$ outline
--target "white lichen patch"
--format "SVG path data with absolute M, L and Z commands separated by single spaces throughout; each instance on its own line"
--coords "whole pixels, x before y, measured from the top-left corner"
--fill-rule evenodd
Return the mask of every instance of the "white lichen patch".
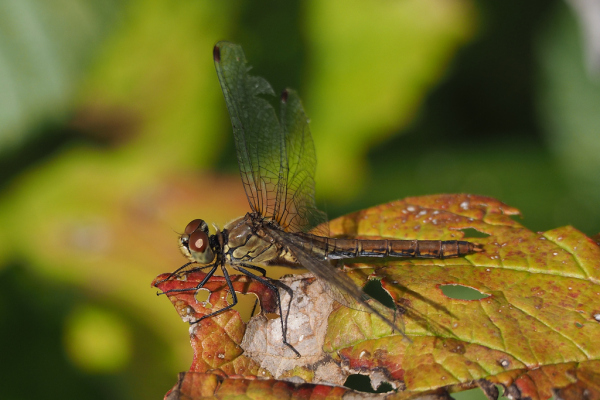
M 281 282 L 291 288 L 294 293 L 290 303 L 290 297 L 285 290 L 280 289 L 284 319 L 287 314 L 287 341 L 301 354 L 299 358 L 290 348 L 283 343 L 281 318 L 270 319 L 260 314 L 251 319 L 248 324 L 244 338 L 240 346 L 244 349 L 245 355 L 259 362 L 260 366 L 270 372 L 276 379 L 285 376 L 289 376 L 289 371 L 302 366 L 315 372 L 313 383 L 321 382 L 342 385 L 347 377 L 338 365 L 322 350 L 327 329 L 327 320 L 333 309 L 333 300 L 324 290 L 319 281 L 314 279 L 310 274 L 293 276 L 281 279 Z

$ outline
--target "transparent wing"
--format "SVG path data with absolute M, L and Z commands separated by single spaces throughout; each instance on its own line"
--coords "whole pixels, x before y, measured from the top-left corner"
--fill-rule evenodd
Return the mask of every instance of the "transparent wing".
M 395 331 L 406 337 L 404 333 L 404 328 L 402 320 L 395 319 L 393 311 L 377 301 L 371 298 L 346 275 L 341 271 L 333 266 L 326 260 L 316 258 L 313 254 L 306 252 L 302 244 L 297 242 L 305 239 L 297 237 L 291 233 L 283 232 L 267 227 L 269 235 L 288 248 L 296 258 L 301 265 L 315 275 L 326 289 L 333 299 L 350 308 L 372 313 L 376 315 Z M 374 304 L 367 303 L 367 300 L 371 300 Z
M 314 178 L 316 167 L 316 157 L 314 145 L 306 116 L 300 99 L 295 91 L 288 89 L 281 95 L 281 122 L 285 138 L 284 142 L 288 166 L 287 183 L 281 192 L 282 196 L 278 204 L 276 219 L 282 227 L 290 227 L 286 230 L 295 231 L 307 231 L 311 228 L 326 221 L 326 215 L 316 208 L 314 196 L 315 192 L 315 183 Z
M 264 78 L 249 75 L 244 53 L 241 46 L 226 42 L 218 42 L 214 49 L 213 55 L 217 73 L 231 119 L 239 166 L 244 188 L 252 210 L 268 218 L 273 218 L 276 213 L 276 203 L 282 189 L 281 180 L 285 181 L 285 154 L 282 150 L 284 137 L 274 109 L 261 95 L 275 95 L 269 83 Z
M 246 194 L 252 210 L 266 218 L 275 220 L 285 231 L 305 231 L 326 220 L 325 215 L 316 208 L 314 200 L 314 177 L 316 161 L 314 146 L 308 125 L 308 121 L 299 98 L 295 92 L 289 90 L 284 92 L 281 98 L 281 124 L 277 118 L 275 111 L 269 102 L 262 96 L 275 94 L 267 81 L 259 77 L 251 76 L 241 47 L 227 42 L 220 42 L 215 46 L 214 53 L 215 65 L 232 123 L 240 171 Z

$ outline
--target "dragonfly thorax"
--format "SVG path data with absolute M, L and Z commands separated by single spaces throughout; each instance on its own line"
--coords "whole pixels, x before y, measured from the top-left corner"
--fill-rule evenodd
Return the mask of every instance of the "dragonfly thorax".
M 261 216 L 254 213 L 249 213 L 244 216 L 231 222 L 224 227 L 223 232 L 226 237 L 225 244 L 223 250 L 225 258 L 231 263 L 247 263 L 269 265 L 275 265 L 285 251 L 282 245 L 275 242 L 264 230 L 263 224 L 269 225 L 270 221 L 264 220 Z M 286 260 L 286 264 L 290 262 Z
M 188 224 L 179 239 L 180 249 L 185 256 L 191 261 L 203 264 L 213 261 L 215 256 L 210 244 L 208 226 L 204 220 L 199 219 L 195 219 Z

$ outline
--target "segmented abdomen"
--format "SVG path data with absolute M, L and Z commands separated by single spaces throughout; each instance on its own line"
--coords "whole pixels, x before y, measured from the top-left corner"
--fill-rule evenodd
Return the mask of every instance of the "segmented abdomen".
M 450 240 L 446 241 L 434 240 L 374 240 L 352 239 L 339 239 L 316 236 L 306 234 L 307 241 L 304 246 L 307 250 L 318 253 L 323 256 L 332 259 L 366 257 L 403 257 L 426 258 L 441 258 L 458 257 L 480 251 L 479 245 L 466 241 Z

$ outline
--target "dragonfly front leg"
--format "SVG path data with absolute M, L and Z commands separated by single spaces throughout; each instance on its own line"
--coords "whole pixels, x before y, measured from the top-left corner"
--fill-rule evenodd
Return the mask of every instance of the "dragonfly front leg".
M 261 273 L 262 277 L 266 277 L 266 270 L 263 268 L 249 264 L 243 263 L 240 265 L 242 265 L 246 268 L 252 269 Z
M 190 325 L 199 323 L 201 321 L 207 318 L 209 318 L 221 313 L 237 305 L 238 301 L 236 293 L 233 287 L 233 284 L 230 277 L 224 264 L 222 262 L 221 266 L 222 272 L 228 286 L 229 291 L 232 297 L 232 303 L 212 313 L 205 315 L 201 317 L 197 320 L 189 323 Z M 212 275 L 218 266 L 216 264 L 213 269 L 206 275 Z M 209 276 L 206 276 L 201 283 L 202 285 L 208 280 Z M 197 288 L 201 288 L 200 283 Z
M 241 263 L 240 265 L 235 265 L 234 268 L 268 287 L 270 289 L 276 294 L 282 328 L 283 343 L 287 346 L 299 357 L 301 357 L 300 353 L 287 341 L 287 321 L 293 296 L 293 292 L 291 288 L 277 281 L 272 281 L 265 278 L 266 271 L 262 268 L 254 266 L 250 264 Z M 288 313 L 284 316 L 281 299 L 278 288 L 279 286 L 288 293 L 290 297 L 290 302 L 288 308 Z M 252 273 L 245 268 L 253 269 L 263 273 L 263 277 L 260 277 Z
M 216 262 L 213 264 L 202 267 L 195 268 L 187 273 L 192 272 L 209 268 L 211 269 L 206 275 L 200 283 L 194 287 L 186 288 L 175 289 L 171 289 L 165 292 L 157 293 L 157 295 L 173 293 L 177 292 L 196 291 L 204 286 L 208 280 L 212 277 L 216 270 L 218 266 Z M 163 280 L 159 281 L 154 285 L 156 286 L 161 283 L 172 278 L 176 273 L 186 267 L 193 263 L 188 263 L 180 268 L 176 271 Z
M 194 262 L 188 262 L 173 272 L 166 278 L 158 282 L 157 282 L 155 286 L 166 281 L 171 279 L 176 276 L 178 276 L 179 272 L 183 270 L 193 263 Z

